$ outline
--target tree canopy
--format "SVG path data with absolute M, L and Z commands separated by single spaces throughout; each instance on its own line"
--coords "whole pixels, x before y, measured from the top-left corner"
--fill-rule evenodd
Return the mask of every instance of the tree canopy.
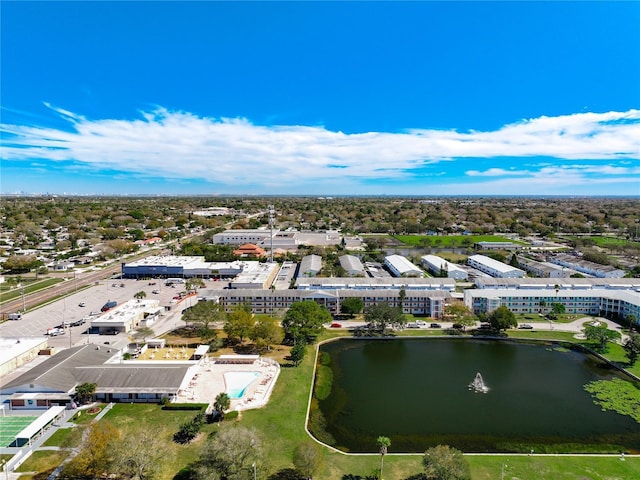
M 292 462 L 297 472 L 306 479 L 310 480 L 323 464 L 323 452 L 315 442 L 305 442 L 296 446 L 293 453 Z
M 216 335 L 209 327 L 210 323 L 220 322 L 224 322 L 226 318 L 226 314 L 223 306 L 211 301 L 199 301 L 194 306 L 183 312 L 182 318 L 186 323 L 199 328 L 200 336 L 204 339 L 211 338 Z
M 444 318 L 451 321 L 455 324 L 461 325 L 465 327 L 469 327 L 475 325 L 477 318 L 468 308 L 463 302 L 454 301 L 445 305 L 443 315 Z
M 340 310 L 342 314 L 346 314 L 352 317 L 362 312 L 364 305 L 362 298 L 350 297 L 343 300 L 340 306 Z
M 229 339 L 243 342 L 245 338 L 249 337 L 254 329 L 255 322 L 252 312 L 241 306 L 234 309 L 231 313 L 227 314 L 227 318 L 224 324 L 223 328 Z
M 281 342 L 283 338 L 282 330 L 279 326 L 277 320 L 270 316 L 262 315 L 257 317 L 253 328 L 249 336 L 256 346 L 257 350 L 265 349 L 269 350 L 270 346 Z
M 197 474 L 197 478 L 216 478 L 232 480 L 252 480 L 254 476 L 254 468 L 259 469 L 263 462 L 264 454 L 263 442 L 255 430 L 242 426 L 230 426 L 223 428 L 204 445 L 201 451 L 200 457 L 194 469 Z
M 406 323 L 406 318 L 399 307 L 391 307 L 387 302 L 382 302 L 365 308 L 364 313 L 365 320 L 368 324 L 369 329 L 372 330 L 384 333 L 389 327 L 394 328 L 402 328 Z
M 93 383 L 84 383 L 76 386 L 76 398 L 80 404 L 84 404 L 93 400 L 93 396 L 96 392 L 97 384 Z
M 517 321 L 515 316 L 508 307 L 502 305 L 488 314 L 487 319 L 490 324 L 494 329 L 499 330 L 506 330 L 513 327 L 517 327 Z
M 324 323 L 331 323 L 332 317 L 329 311 L 312 300 L 306 300 L 299 302 L 294 302 L 286 313 L 282 323 L 282 327 L 285 333 L 285 338 L 291 342 L 295 342 L 299 339 L 303 339 L 309 343 L 313 343 L 321 332 L 324 330 Z
M 425 470 L 425 475 L 428 480 L 467 480 L 471 479 L 469 466 L 462 453 L 456 449 L 445 445 L 439 445 L 429 449 L 425 453 L 423 459 L 423 466 Z
M 583 330 L 586 339 L 590 342 L 595 344 L 594 347 L 597 351 L 604 352 L 607 348 L 607 344 L 609 341 L 619 337 L 620 335 L 619 333 L 599 326 L 587 325 Z
M 640 355 L 640 334 L 632 332 L 626 340 L 623 345 L 628 361 L 631 366 L 635 365 L 637 360 Z

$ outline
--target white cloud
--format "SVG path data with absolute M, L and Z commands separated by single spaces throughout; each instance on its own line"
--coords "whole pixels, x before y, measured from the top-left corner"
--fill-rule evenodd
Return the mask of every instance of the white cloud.
M 428 164 L 466 158 L 523 157 L 545 156 L 566 160 L 597 160 L 640 159 L 640 109 L 625 112 L 583 113 L 554 117 L 542 117 L 511 124 L 490 132 L 465 131 L 413 130 L 401 133 L 369 132 L 352 134 L 330 131 L 322 127 L 288 125 L 260 126 L 241 118 L 209 118 L 159 108 L 151 112 L 141 112 L 141 118 L 133 120 L 109 119 L 91 120 L 79 114 L 49 106 L 70 123 L 70 131 L 40 126 L 1 124 L 4 140 L 1 151 L 3 159 L 71 161 L 96 170 L 105 169 L 176 179 L 196 178 L 228 185 L 241 184 L 288 185 L 292 182 L 319 182 L 340 177 L 347 183 L 379 179 L 406 179 L 428 174 L 417 171 Z M 577 178 L 587 174 L 617 175 L 638 174 L 638 167 L 590 166 L 574 166 L 567 170 L 555 166 L 520 169 L 489 168 L 485 171 L 468 170 L 465 175 L 477 177 L 510 177 L 544 178 L 548 182 L 554 176 Z

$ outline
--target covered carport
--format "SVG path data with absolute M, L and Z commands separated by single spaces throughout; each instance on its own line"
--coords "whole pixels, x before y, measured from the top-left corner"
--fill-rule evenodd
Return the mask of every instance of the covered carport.
M 31 444 L 33 440 L 37 438 L 53 423 L 62 416 L 66 408 L 63 406 L 55 406 L 50 408 L 41 415 L 33 422 L 16 435 L 15 446 L 21 447 L 26 444 Z

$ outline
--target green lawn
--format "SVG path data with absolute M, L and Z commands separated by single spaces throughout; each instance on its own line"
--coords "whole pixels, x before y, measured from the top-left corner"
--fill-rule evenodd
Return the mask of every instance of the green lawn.
M 405 244 L 413 246 L 430 246 L 447 248 L 456 247 L 460 247 L 466 245 L 471 246 L 475 243 L 480 242 L 510 242 L 524 245 L 524 242 L 516 241 L 505 237 L 494 235 L 458 235 L 438 236 L 416 235 L 399 235 L 392 237 Z
M 604 248 L 610 248 L 618 246 L 622 247 L 626 245 L 637 243 L 633 241 L 621 238 L 602 236 L 582 236 L 578 237 L 572 236 L 563 236 L 563 238 L 568 239 L 577 239 L 575 240 L 584 239 L 590 239 L 596 246 Z
M 41 290 L 56 284 L 65 281 L 61 278 L 50 278 L 45 280 L 36 281 L 25 286 L 24 291 L 25 295 Z M 18 298 L 22 295 L 22 288 L 13 288 L 13 289 L 6 291 L 3 288 L 0 299 L 2 303 Z

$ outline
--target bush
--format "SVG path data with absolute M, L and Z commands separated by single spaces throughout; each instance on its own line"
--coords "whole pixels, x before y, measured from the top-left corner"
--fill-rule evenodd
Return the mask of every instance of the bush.
M 205 411 L 209 404 L 193 403 L 169 403 L 163 404 L 162 410 L 174 410 L 185 411 L 194 410 Z

